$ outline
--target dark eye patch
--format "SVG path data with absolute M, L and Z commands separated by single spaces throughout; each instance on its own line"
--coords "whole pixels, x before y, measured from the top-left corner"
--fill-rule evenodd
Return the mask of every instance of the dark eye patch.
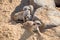
M 39 23 L 35 23 L 39 25 L 41 24 Z
M 27 10 L 27 8 L 23 9 L 26 10 Z
M 35 24 L 36 23 L 32 24 L 35 25 Z

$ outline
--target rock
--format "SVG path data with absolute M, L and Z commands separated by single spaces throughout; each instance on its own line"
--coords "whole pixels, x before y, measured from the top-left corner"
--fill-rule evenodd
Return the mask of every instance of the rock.
M 48 10 L 46 8 L 40 7 L 42 8 L 38 8 L 35 13 L 34 16 L 37 18 L 32 17 L 35 19 L 32 20 L 36 20 L 36 18 L 40 20 L 45 24 L 49 24 L 50 22 L 49 18 L 46 16 L 48 15 L 46 15 Z
M 41 21 L 45 24 L 49 24 L 60 25 L 60 11 L 54 8 L 54 9 L 45 8 L 41 7 L 42 8 L 38 8 L 36 11 L 34 17 L 35 15 L 38 19 L 43 20 Z M 35 19 L 36 19 L 36 18 L 35 17 Z
M 41 0 L 43 1 L 39 0 L 32 0 L 34 1 L 30 0 L 30 4 L 34 5 L 35 9 L 37 7 L 42 7 L 46 6 L 50 8 L 54 8 L 55 7 L 55 3 L 54 0 Z
M 47 14 L 52 23 L 56 25 L 60 25 L 60 11 L 56 9 L 51 9 L 53 10 L 49 10 Z

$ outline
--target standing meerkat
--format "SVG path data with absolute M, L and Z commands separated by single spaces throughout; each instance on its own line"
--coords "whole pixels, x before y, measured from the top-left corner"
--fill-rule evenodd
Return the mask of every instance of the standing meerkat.
M 24 23 L 23 24 L 23 28 L 27 30 L 34 35 L 38 34 L 37 35 L 37 39 L 41 39 L 41 37 L 42 33 L 40 32 L 42 32 L 44 28 L 43 29 L 43 24 L 38 20 L 33 21 L 35 22 L 31 21 L 28 21 Z

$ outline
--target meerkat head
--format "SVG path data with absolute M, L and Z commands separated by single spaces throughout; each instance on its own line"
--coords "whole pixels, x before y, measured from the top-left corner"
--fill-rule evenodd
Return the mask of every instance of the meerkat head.
M 34 22 L 32 21 L 28 21 L 24 23 L 23 24 L 23 28 L 31 32 L 32 33 L 34 32 L 32 30 Z
M 45 26 L 45 24 L 40 20 L 36 20 L 35 23 L 38 27 L 41 33 L 42 31 L 43 33 Z
M 38 25 L 41 25 L 41 22 L 38 20 L 37 20 L 34 22 Z
M 23 28 L 31 32 L 32 33 L 38 33 L 39 27 L 40 24 L 42 24 L 37 21 L 36 22 L 30 21 L 26 21 L 28 22 L 23 23 Z M 38 29 L 37 30 L 37 28 L 38 28 Z
M 30 10 L 30 13 L 33 14 L 34 9 L 33 5 L 27 5 L 29 6 L 24 6 L 23 9 L 24 11 L 29 10 Z
M 23 9 L 24 11 L 29 10 L 30 10 L 30 7 L 28 6 L 24 6 Z
M 35 20 L 33 25 L 36 27 L 35 32 L 38 32 L 39 28 L 39 26 L 40 28 L 42 23 L 38 20 Z

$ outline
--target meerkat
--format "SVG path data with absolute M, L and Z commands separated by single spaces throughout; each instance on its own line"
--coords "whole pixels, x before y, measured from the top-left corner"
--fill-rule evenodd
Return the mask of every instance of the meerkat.
M 17 21 L 20 20 L 26 22 L 24 21 L 31 20 L 32 16 L 31 18 L 31 14 L 33 14 L 33 6 L 31 5 L 27 6 L 24 6 L 23 9 L 24 10 L 15 14 L 13 14 L 12 13 L 11 18 L 13 21 Z
M 24 5 L 23 10 L 27 10 L 24 12 L 24 16 L 26 17 L 26 21 L 31 20 L 32 20 L 32 18 L 34 14 L 33 11 L 34 13 L 34 7 L 31 5 L 27 5 L 29 6 L 25 6 Z M 27 12 L 28 11 L 30 12 Z
M 55 8 L 55 4 L 54 0 L 30 0 L 30 4 L 31 4 L 36 8 L 42 7 L 46 6 L 50 8 Z
M 24 23 L 23 24 L 23 28 L 27 30 L 34 35 L 37 35 L 37 39 L 41 39 L 41 37 L 43 34 L 42 35 L 43 26 L 42 28 L 43 24 L 38 20 L 34 21 L 28 21 Z
M 31 32 L 31 33 L 35 33 L 39 30 L 37 29 L 38 27 L 41 33 L 44 28 L 44 24 L 43 24 L 38 20 L 34 21 L 28 21 L 24 23 L 23 24 L 23 28 Z

